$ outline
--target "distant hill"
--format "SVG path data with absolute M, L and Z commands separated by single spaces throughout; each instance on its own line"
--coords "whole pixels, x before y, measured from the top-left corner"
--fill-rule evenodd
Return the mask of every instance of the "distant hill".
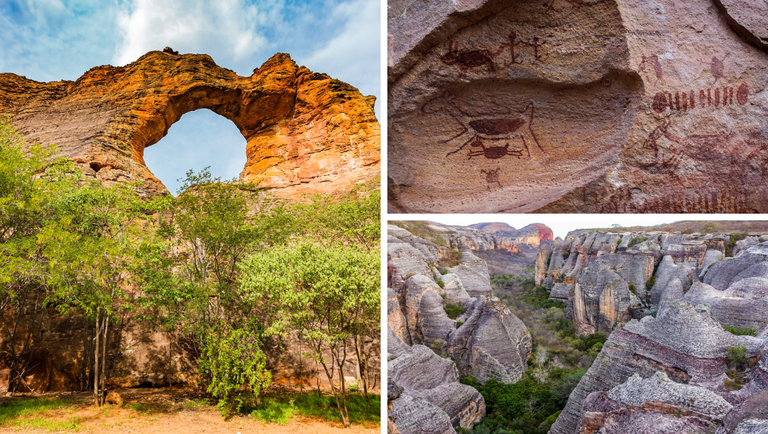
M 707 233 L 720 232 L 747 232 L 764 233 L 768 232 L 768 221 L 709 221 L 705 220 L 699 221 L 692 221 L 687 220 L 654 226 L 640 226 L 609 228 L 602 228 L 602 230 L 613 232 L 642 231 L 694 232 L 703 232 Z

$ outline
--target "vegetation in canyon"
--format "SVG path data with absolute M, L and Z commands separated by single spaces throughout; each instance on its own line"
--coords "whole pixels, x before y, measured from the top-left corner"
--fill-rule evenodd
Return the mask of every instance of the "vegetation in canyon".
M 475 387 L 482 395 L 486 404 L 486 416 L 471 430 L 457 429 L 457 432 L 477 434 L 545 434 L 565 406 L 569 396 L 596 357 L 607 337 L 600 333 L 576 337 L 572 322 L 565 318 L 565 303 L 548 299 L 549 292 L 543 287 L 534 286 L 532 267 L 528 267 L 522 275 L 491 275 L 491 281 L 495 294 L 501 298 L 512 312 L 527 325 L 533 339 L 532 357 L 528 360 L 528 367 L 522 380 L 513 384 L 507 384 L 491 379 L 480 385 L 472 376 L 462 379 L 463 383 Z

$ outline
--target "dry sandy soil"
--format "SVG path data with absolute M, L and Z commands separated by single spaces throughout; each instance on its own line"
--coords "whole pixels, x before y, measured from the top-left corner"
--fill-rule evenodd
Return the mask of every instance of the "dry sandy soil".
M 121 406 L 109 405 L 99 408 L 89 404 L 88 394 L 79 393 L 61 396 L 73 398 L 77 400 L 73 405 L 57 409 L 46 410 L 36 416 L 41 416 L 47 421 L 58 421 L 63 423 L 76 420 L 76 429 L 65 429 L 35 428 L 16 426 L 0 427 L 0 433 L 48 433 L 52 432 L 65 433 L 73 432 L 82 433 L 136 433 L 159 434 L 184 433 L 241 434 L 255 433 L 360 434 L 380 434 L 380 425 L 370 423 L 366 425 L 353 425 L 349 428 L 343 428 L 341 424 L 297 415 L 285 425 L 269 424 L 244 416 L 237 416 L 225 421 L 214 406 L 200 404 L 196 401 L 175 391 L 171 393 L 166 389 L 134 389 L 118 391 L 126 402 Z M 0 405 L 10 399 L 19 399 L 5 397 L 0 399 Z M 18 419 L 29 418 L 23 416 Z

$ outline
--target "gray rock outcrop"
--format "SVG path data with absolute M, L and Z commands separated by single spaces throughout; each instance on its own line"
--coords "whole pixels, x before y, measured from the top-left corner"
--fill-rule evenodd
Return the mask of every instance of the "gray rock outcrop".
M 481 383 L 492 377 L 507 384 L 517 381 L 523 376 L 531 350 L 531 338 L 526 326 L 505 307 L 492 293 L 487 264 L 467 247 L 467 233 L 457 234 L 447 227 L 439 227 L 441 237 L 462 253 L 458 256 L 432 241 L 418 237 L 400 227 L 392 227 L 388 243 L 388 271 L 389 285 L 387 301 L 388 317 L 388 363 L 389 381 L 398 396 L 390 403 L 388 426 L 389 432 L 450 432 L 459 427 L 470 429 L 485 415 L 485 404 L 476 389 L 458 382 L 459 374 L 475 376 Z M 457 311 L 466 310 L 456 319 L 451 319 L 446 312 L 448 303 Z M 459 262 L 447 268 L 439 267 L 440 258 Z

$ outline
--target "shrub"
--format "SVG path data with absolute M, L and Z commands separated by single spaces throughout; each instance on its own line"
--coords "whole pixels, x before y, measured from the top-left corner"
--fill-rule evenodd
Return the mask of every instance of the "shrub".
M 656 280 L 655 276 L 652 276 L 646 283 L 646 290 L 650 291 L 654 285 L 656 281 Z
M 266 356 L 262 351 L 260 342 L 257 336 L 249 330 L 236 329 L 217 333 L 213 333 L 206 338 L 206 346 L 202 355 L 199 368 L 201 376 L 208 382 L 207 392 L 218 400 L 217 406 L 224 418 L 241 409 L 243 404 L 241 389 L 245 384 L 250 389 L 253 395 L 258 395 L 259 391 L 269 386 L 271 382 L 271 374 L 266 368 Z
M 681 232 L 686 235 L 694 233 L 694 230 L 691 228 L 686 228 Z
M 445 286 L 444 282 L 442 280 L 438 280 L 436 281 L 437 285 L 441 288 L 444 288 Z
M 447 258 L 446 257 L 447 266 L 448 268 L 452 268 L 457 266 L 461 264 L 461 262 L 463 255 L 459 250 L 455 249 L 451 249 Z
M 747 361 L 748 352 L 745 344 L 741 344 L 729 348 L 727 353 L 728 361 L 729 366 L 733 368 L 743 368 Z
M 728 325 L 723 325 L 723 328 L 727 331 L 735 335 L 757 336 L 757 332 L 756 328 L 752 327 L 740 327 Z
M 461 326 L 465 323 L 461 321 L 457 321 L 455 325 L 457 329 L 461 327 Z
M 644 237 L 640 238 L 641 237 L 634 237 L 636 238 L 631 238 L 630 242 L 628 244 L 628 248 L 640 243 L 644 242 L 648 240 L 648 237 Z
M 628 283 L 629 290 L 634 294 L 636 294 L 636 285 L 634 283 L 630 282 L 631 283 Z
M 460 305 L 456 305 L 451 303 L 447 303 L 444 307 L 446 313 L 450 319 L 455 319 L 462 315 L 468 309 L 465 307 Z
M 567 251 L 562 254 L 563 260 L 567 260 L 570 254 L 571 253 Z

